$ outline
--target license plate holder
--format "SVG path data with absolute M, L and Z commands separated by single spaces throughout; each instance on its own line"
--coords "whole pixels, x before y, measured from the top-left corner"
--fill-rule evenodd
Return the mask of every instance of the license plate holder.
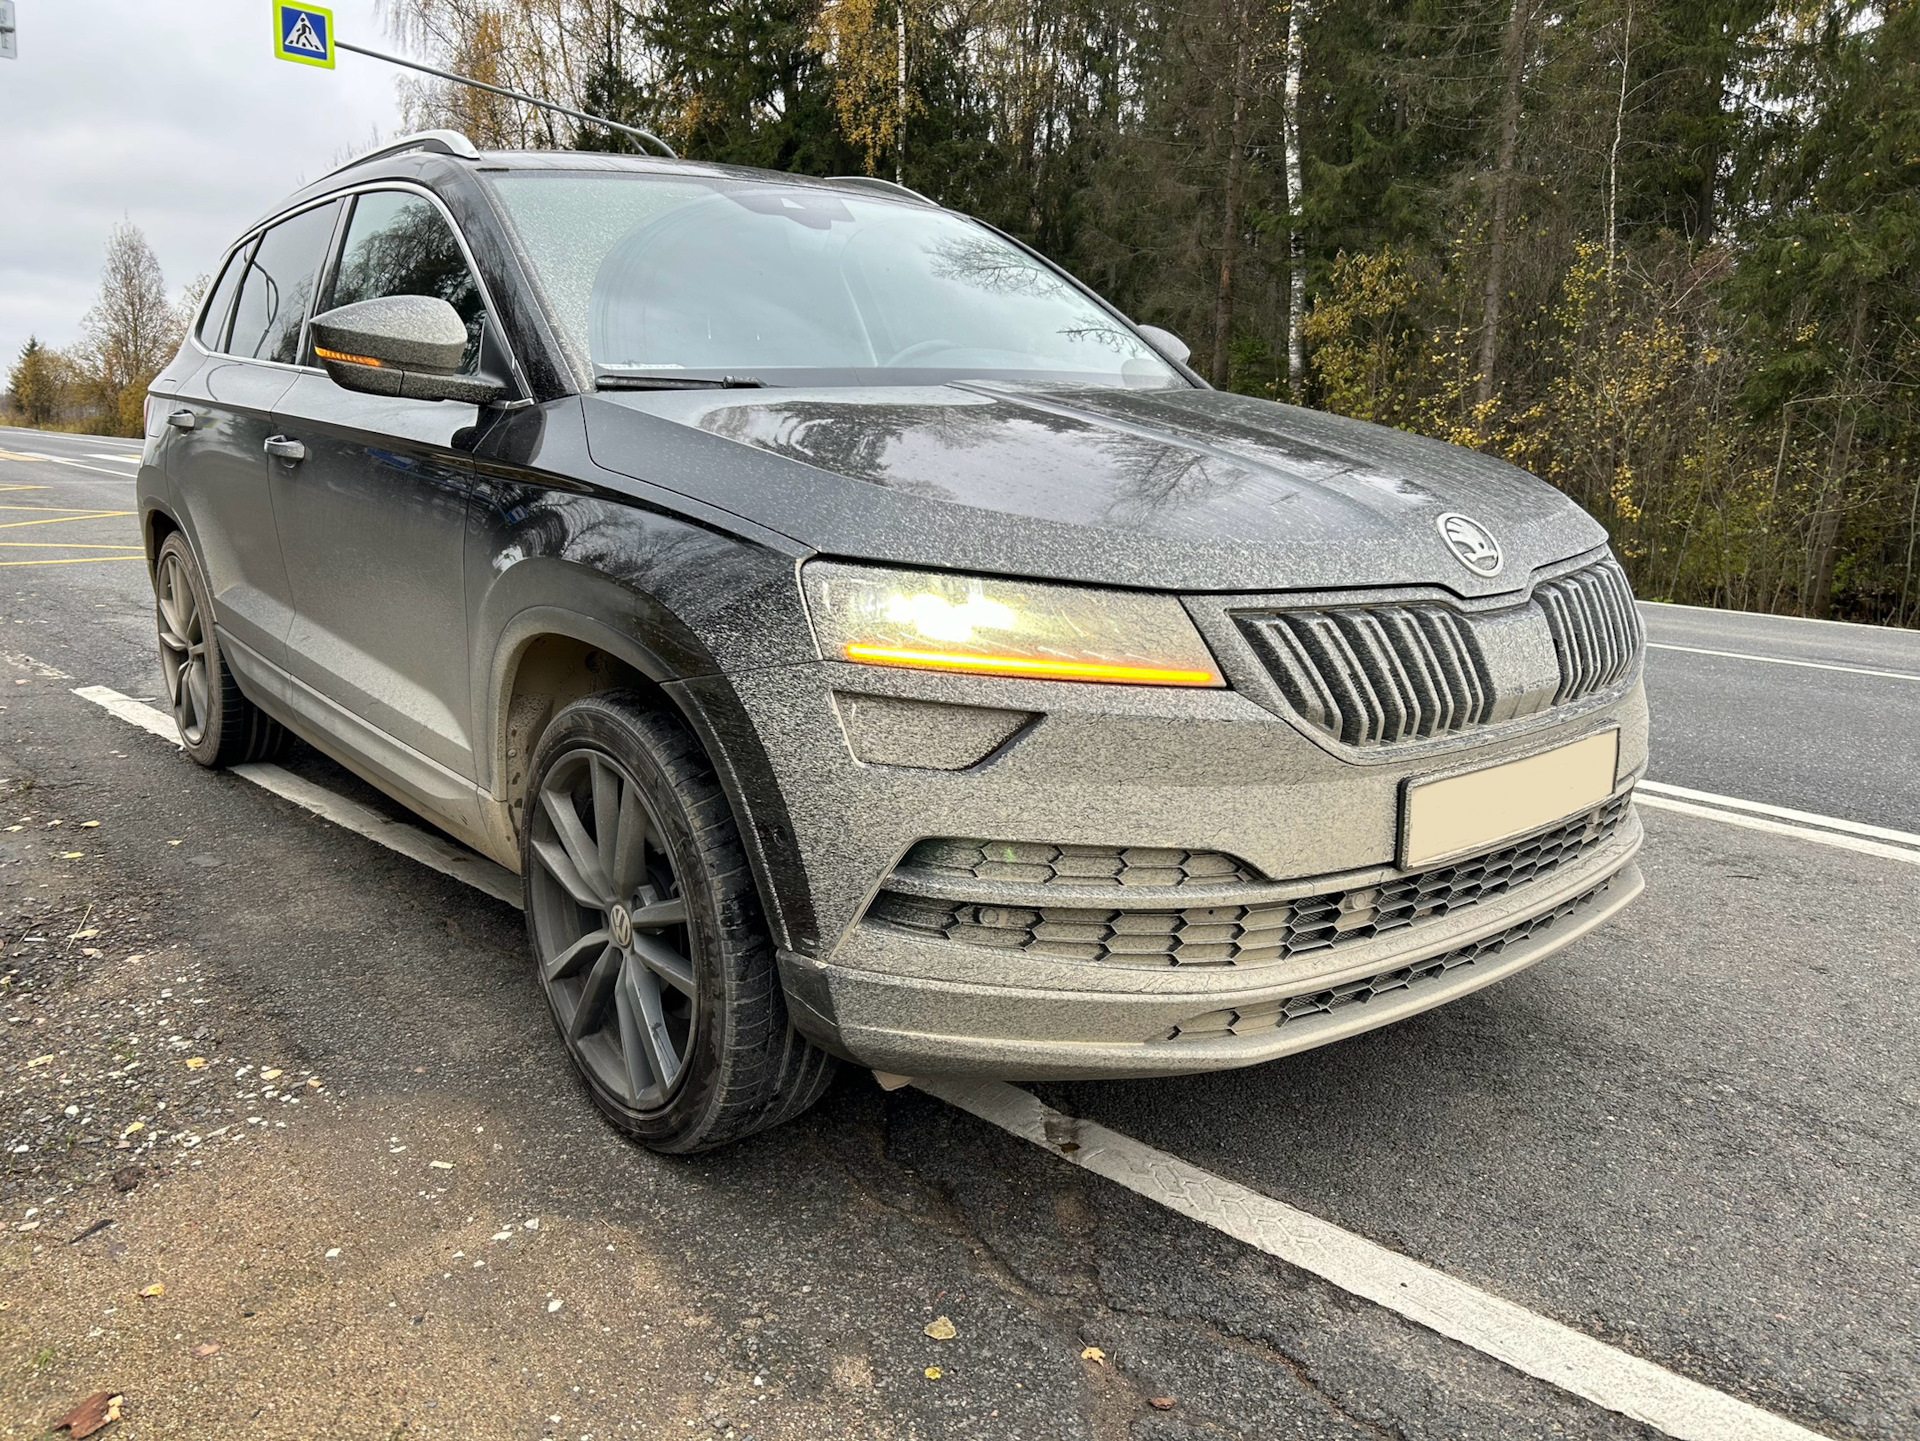
M 1611 728 L 1544 752 L 1458 774 L 1406 781 L 1402 792 L 1399 861 L 1402 868 L 1416 868 L 1481 851 L 1597 806 L 1612 794 L 1618 774 L 1619 729 Z

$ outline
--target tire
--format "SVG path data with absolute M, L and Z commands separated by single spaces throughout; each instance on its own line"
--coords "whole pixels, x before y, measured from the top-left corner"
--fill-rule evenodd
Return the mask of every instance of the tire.
M 589 696 L 561 710 L 543 735 L 532 762 L 522 854 L 529 935 L 544 993 L 565 1046 L 595 1103 L 616 1126 L 653 1150 L 676 1154 L 711 1149 L 793 1118 L 814 1104 L 831 1080 L 836 1062 L 792 1029 L 759 899 L 731 811 L 702 748 L 679 718 L 627 690 Z
M 268 759 L 283 750 L 287 732 L 242 694 L 219 649 L 208 588 L 184 535 L 176 531 L 165 538 L 155 562 L 154 585 L 161 665 L 171 709 L 187 756 L 204 767 L 215 768 Z

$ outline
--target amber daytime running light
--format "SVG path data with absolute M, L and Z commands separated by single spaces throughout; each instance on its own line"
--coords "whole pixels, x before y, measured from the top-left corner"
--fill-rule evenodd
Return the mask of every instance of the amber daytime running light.
M 816 561 L 802 571 L 815 630 L 826 656 L 876 666 L 1054 680 L 1163 686 L 1220 687 L 1225 683 L 1203 640 L 1177 598 L 937 573 L 887 571 Z

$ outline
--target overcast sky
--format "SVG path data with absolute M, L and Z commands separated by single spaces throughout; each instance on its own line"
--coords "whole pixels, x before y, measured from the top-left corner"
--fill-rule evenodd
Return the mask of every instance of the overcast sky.
M 166 5 L 153 0 L 17 0 L 19 59 L 0 61 L 0 379 L 31 333 L 56 346 L 71 343 L 96 293 L 105 238 L 124 216 L 142 229 L 159 257 L 172 297 L 215 263 L 227 244 L 278 200 L 399 127 L 395 66 L 344 53 L 333 72 L 278 60 L 273 53 L 272 0 L 200 0 Z M 393 49 L 377 22 L 375 0 L 330 0 L 342 37 L 374 48 Z

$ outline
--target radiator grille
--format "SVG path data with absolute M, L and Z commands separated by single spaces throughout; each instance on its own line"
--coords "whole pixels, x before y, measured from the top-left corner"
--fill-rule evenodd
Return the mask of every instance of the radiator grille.
M 1445 915 L 1512 890 L 1572 862 L 1610 837 L 1627 814 L 1630 799 L 1624 794 L 1545 833 L 1472 858 L 1365 887 L 1246 905 L 1124 910 L 1102 907 L 1040 907 L 959 902 L 883 890 L 868 911 L 868 920 L 948 941 L 1059 959 L 1142 965 L 1249 965 L 1280 961 L 1311 951 L 1351 944 Z
M 1533 603 L 1543 609 L 1558 657 L 1561 681 L 1554 704 L 1564 704 L 1610 688 L 1629 674 L 1642 646 L 1642 629 L 1629 584 L 1619 564 L 1608 561 L 1536 587 Z
M 937 886 L 941 879 L 977 880 L 1047 886 L 1104 887 L 1176 887 L 1254 880 L 1254 873 L 1230 856 L 1214 852 L 1156 848 L 1042 844 L 940 837 L 915 844 L 900 869 Z
M 1603 894 L 1612 884 L 1612 878 L 1560 906 L 1469 944 L 1413 964 L 1351 981 L 1338 986 L 1277 1000 L 1211 1011 L 1173 1028 L 1166 1040 L 1192 1040 L 1272 1030 L 1296 1021 L 1330 1014 L 1350 1006 L 1362 1005 L 1382 995 L 1423 987 L 1485 957 L 1496 955 L 1555 926 Z
M 1289 706 L 1307 723 L 1348 745 L 1366 748 L 1464 732 L 1502 718 L 1569 703 L 1606 690 L 1628 677 L 1641 651 L 1641 630 L 1630 587 L 1618 563 L 1609 558 L 1570 575 L 1540 584 L 1521 610 L 1550 636 L 1560 672 L 1557 689 L 1502 696 L 1496 670 L 1481 643 L 1485 626 L 1509 622 L 1515 611 L 1468 613 L 1440 603 L 1245 612 L 1236 615 L 1239 628 Z

